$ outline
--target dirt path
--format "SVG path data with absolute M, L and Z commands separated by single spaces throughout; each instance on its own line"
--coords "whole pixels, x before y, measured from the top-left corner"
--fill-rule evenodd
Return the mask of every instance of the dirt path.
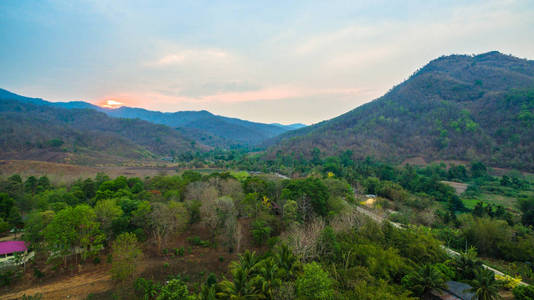
M 108 270 L 100 270 L 73 276 L 69 278 L 63 278 L 59 279 L 54 282 L 36 286 L 31 288 L 7 294 L 0 295 L 1 299 L 9 300 L 14 299 L 20 299 L 24 294 L 29 295 L 33 295 L 39 293 L 43 295 L 43 299 L 84 299 L 91 293 L 99 293 L 111 289 L 111 278 Z

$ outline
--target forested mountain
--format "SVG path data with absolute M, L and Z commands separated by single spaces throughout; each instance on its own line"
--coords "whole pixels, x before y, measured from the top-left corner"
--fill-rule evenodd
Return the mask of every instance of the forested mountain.
M 116 109 L 105 109 L 104 111 L 109 115 L 114 117 L 129 118 L 137 118 L 148 121 L 153 123 L 166 125 L 175 128 L 180 128 L 188 132 L 187 129 L 193 129 L 202 132 L 207 136 L 201 142 L 215 146 L 220 146 L 221 140 L 224 141 L 223 146 L 241 145 L 248 146 L 252 146 L 257 145 L 268 139 L 293 129 L 299 128 L 303 126 L 302 124 L 285 125 L 275 124 L 265 124 L 252 122 L 239 119 L 226 117 L 215 115 L 205 110 L 199 111 L 184 111 L 172 113 L 168 113 L 128 107 L 121 107 Z M 196 136 L 196 133 L 190 136 Z
M 120 119 L 110 117 L 103 113 L 90 109 L 67 109 L 45 105 L 41 105 L 15 100 L 0 100 L 0 159 L 24 159 L 84 163 L 102 163 L 130 159 L 148 159 L 164 157 L 172 157 L 188 151 L 207 150 L 207 146 L 192 141 L 184 136 L 178 131 L 163 125 L 158 125 L 136 119 Z
M 267 124 L 252 122 L 244 120 L 215 115 L 207 111 L 183 111 L 171 113 L 161 112 L 129 107 L 124 106 L 116 109 L 109 109 L 100 107 L 83 101 L 63 102 L 49 102 L 39 98 L 31 98 L 18 95 L 2 89 L 0 89 L 0 99 L 8 100 L 12 99 L 39 105 L 57 107 L 69 109 L 78 108 L 84 108 L 93 109 L 105 113 L 110 116 L 118 118 L 140 119 L 154 123 L 169 126 L 178 130 L 185 136 L 198 142 L 215 147 L 227 148 L 239 146 L 256 146 L 267 140 L 290 130 L 301 128 L 306 125 L 300 124 L 283 125 L 281 124 Z
M 406 158 L 421 157 L 427 160 L 443 159 L 480 160 L 494 166 L 519 168 L 534 171 L 534 61 L 521 59 L 494 51 L 474 56 L 464 55 L 455 55 L 440 57 L 416 72 L 406 81 L 392 89 L 384 96 L 333 119 L 305 128 L 287 133 L 276 138 L 269 152 L 272 157 L 279 152 L 310 156 L 314 153 L 332 154 L 351 149 L 356 157 L 370 156 L 399 162 Z

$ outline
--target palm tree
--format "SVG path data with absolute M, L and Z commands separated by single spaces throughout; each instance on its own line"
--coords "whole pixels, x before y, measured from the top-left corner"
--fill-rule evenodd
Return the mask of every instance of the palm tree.
M 422 299 L 431 299 L 431 292 L 434 290 L 442 289 L 446 288 L 445 278 L 441 272 L 434 266 L 429 264 L 425 264 L 417 272 L 413 272 L 405 276 L 402 281 L 404 285 L 414 292 L 415 294 L 420 295 Z
M 239 260 L 231 263 L 230 268 L 230 272 L 232 275 L 233 280 L 231 281 L 226 278 L 218 284 L 218 289 L 217 296 L 223 299 L 240 300 L 261 299 L 263 295 L 258 287 L 262 286 L 260 282 L 260 277 L 256 275 L 258 268 L 258 258 L 255 254 L 255 252 L 251 252 L 247 250 L 243 254 L 239 256 Z
M 254 251 L 250 252 L 249 250 L 246 250 L 243 254 L 239 255 L 238 261 L 235 261 L 231 263 L 230 268 L 241 268 L 251 275 L 254 275 L 256 271 L 258 262 L 259 262 L 259 259 Z
M 474 271 L 476 277 L 471 282 L 472 289 L 468 290 L 476 294 L 476 299 L 481 300 L 488 300 L 501 299 L 499 294 L 500 284 L 495 280 L 495 276 L 494 272 L 485 268 L 479 268 Z
M 296 273 L 301 269 L 301 265 L 299 260 L 292 252 L 287 245 L 283 244 L 276 248 L 273 258 L 280 270 L 282 278 L 287 279 L 293 279 L 296 277 Z
M 260 262 L 258 270 L 259 276 L 258 281 L 259 287 L 262 292 L 266 297 L 268 299 L 273 299 L 273 293 L 275 289 L 279 287 L 282 283 L 280 277 L 281 273 L 279 268 L 273 258 L 269 258 Z
M 231 270 L 233 280 L 232 281 L 225 279 L 218 284 L 218 291 L 217 296 L 222 299 L 235 300 L 252 300 L 261 298 L 261 291 L 257 288 L 258 284 L 258 277 L 250 278 L 249 273 L 243 268 L 235 268 Z
M 477 254 L 475 248 L 471 248 L 465 252 L 461 253 L 460 255 L 455 257 L 453 263 L 455 267 L 457 274 L 460 274 L 461 279 L 465 279 L 472 280 L 475 276 L 475 270 L 476 270 L 482 267 L 482 262 L 477 258 Z

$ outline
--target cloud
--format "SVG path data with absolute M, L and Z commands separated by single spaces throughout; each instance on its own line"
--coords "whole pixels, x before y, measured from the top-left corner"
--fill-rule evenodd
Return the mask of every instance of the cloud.
M 230 60 L 230 56 L 227 52 L 217 49 L 187 49 L 167 54 L 156 60 L 147 63 L 148 66 L 167 66 L 178 65 L 187 63 L 210 62 L 210 63 L 217 62 L 222 62 Z
M 531 0 L 419 1 L 353 1 L 339 2 L 311 1 L 273 4 L 268 7 L 255 2 L 239 3 L 215 2 L 208 5 L 200 2 L 164 1 L 158 5 L 141 2 L 131 3 L 120 0 L 83 2 L 73 6 L 69 1 L 45 2 L 36 16 L 23 13 L 29 9 L 23 0 L 15 3 L 19 10 L 3 9 L 10 13 L 3 19 L 6 47 L 0 48 L 0 62 L 5 70 L 0 77 L 5 86 L 35 96 L 65 101 L 72 99 L 115 99 L 128 105 L 168 111 L 184 109 L 203 109 L 251 119 L 281 121 L 279 110 L 284 110 L 286 121 L 312 123 L 328 116 L 333 117 L 381 95 L 432 59 L 446 54 L 475 53 L 497 50 L 523 57 L 534 58 L 534 7 Z M 74 19 L 79 26 L 70 26 Z M 55 42 L 42 44 L 44 39 Z M 42 48 L 37 54 L 31 49 Z

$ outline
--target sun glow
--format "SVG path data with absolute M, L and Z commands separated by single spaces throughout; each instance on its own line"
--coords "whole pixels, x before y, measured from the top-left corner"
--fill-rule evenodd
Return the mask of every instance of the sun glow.
M 123 103 L 113 100 L 107 100 L 102 104 L 100 105 L 101 107 L 113 109 L 117 108 L 123 105 Z

